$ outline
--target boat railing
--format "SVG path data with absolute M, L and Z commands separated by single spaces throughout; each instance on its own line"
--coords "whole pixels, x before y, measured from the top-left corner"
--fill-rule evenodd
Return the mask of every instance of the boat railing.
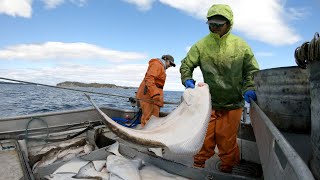
M 268 180 L 281 179 L 288 179 L 292 180 L 296 179 L 303 180 L 310 180 L 314 179 L 314 178 L 310 170 L 303 160 L 289 143 L 266 115 L 255 102 L 251 101 L 250 113 L 250 117 L 259 151 L 259 154 L 264 175 L 264 178 Z
M 84 109 L 72 110 L 65 111 L 36 114 L 4 118 L 0 118 L 0 124 L 1 122 L 0 131 L 0 139 L 6 139 L 25 134 L 27 128 L 29 133 L 34 133 L 41 132 L 49 130 L 55 132 L 66 128 L 71 129 L 88 126 L 88 124 L 96 123 L 101 121 L 100 117 L 96 110 L 92 108 L 88 108 Z M 107 107 L 102 107 L 101 109 L 106 112 L 111 117 L 118 117 L 133 116 L 135 112 L 133 110 L 119 109 Z M 38 121 L 33 121 L 31 120 L 36 118 L 41 120 Z

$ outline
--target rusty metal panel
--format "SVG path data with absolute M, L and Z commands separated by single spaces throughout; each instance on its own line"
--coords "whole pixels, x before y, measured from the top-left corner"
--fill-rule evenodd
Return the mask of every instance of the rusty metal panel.
M 257 101 L 259 106 L 270 119 L 276 127 L 283 131 L 298 133 L 310 133 L 311 126 L 310 103 L 309 83 L 307 70 L 303 70 L 296 66 L 291 67 L 285 67 L 262 70 L 255 73 L 254 78 L 255 83 L 256 87 Z
M 251 102 L 250 116 L 251 122 L 255 133 L 256 141 L 259 150 L 259 154 L 263 170 L 264 175 L 264 179 L 269 180 L 283 179 L 298 180 L 310 180 L 314 179 L 314 178 L 306 164 L 304 162 L 296 152 L 270 120 L 266 115 L 255 102 Z

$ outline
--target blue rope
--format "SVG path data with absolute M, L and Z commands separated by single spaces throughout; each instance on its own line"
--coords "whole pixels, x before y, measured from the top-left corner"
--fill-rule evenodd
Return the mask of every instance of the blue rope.
M 141 108 L 133 118 L 132 120 L 127 120 L 129 119 L 115 117 L 113 118 L 112 119 L 119 124 L 125 127 L 132 128 L 138 125 L 139 123 L 140 125 L 140 120 L 142 113 Z M 131 124 L 127 124 L 131 122 L 132 122 Z M 134 120 L 133 122 L 131 121 Z

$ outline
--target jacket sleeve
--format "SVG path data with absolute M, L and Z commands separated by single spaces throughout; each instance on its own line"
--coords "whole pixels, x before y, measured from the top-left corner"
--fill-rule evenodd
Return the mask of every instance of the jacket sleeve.
M 249 90 L 255 90 L 254 83 L 254 72 L 258 71 L 259 70 L 259 66 L 250 47 L 249 46 L 246 50 L 245 54 L 244 63 L 243 71 L 244 83 L 243 93 Z
M 190 49 L 186 57 L 181 61 L 181 65 L 180 70 L 182 84 L 185 85 L 185 81 L 189 79 L 194 79 L 192 78 L 194 69 L 195 68 L 198 66 L 199 66 L 199 58 L 200 56 L 199 51 L 196 45 L 193 45 Z
M 146 81 L 145 83 L 147 87 L 151 98 L 159 93 L 160 96 L 162 89 L 157 88 L 156 83 L 155 81 L 158 76 L 159 78 L 162 69 L 160 69 L 164 67 L 158 64 L 153 63 L 151 64 L 150 64 L 147 73 L 146 71 L 145 80 Z

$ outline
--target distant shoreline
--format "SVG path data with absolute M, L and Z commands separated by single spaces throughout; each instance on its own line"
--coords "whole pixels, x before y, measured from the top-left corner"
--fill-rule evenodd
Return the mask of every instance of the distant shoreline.
M 131 89 L 137 89 L 137 87 L 118 86 L 114 84 L 109 84 L 93 83 L 84 83 L 72 81 L 66 81 L 64 82 L 59 83 L 55 86 L 62 87 L 67 87 L 71 88 L 76 87 L 86 87 L 103 88 L 114 88 Z
M 110 84 L 94 83 L 84 83 L 72 81 L 64 81 L 66 82 L 62 82 L 55 85 L 58 87 L 66 87 L 70 88 L 81 87 L 86 87 L 103 88 L 114 88 L 131 89 L 138 89 L 137 87 L 119 86 L 114 84 Z M 29 84 L 31 83 L 16 83 L 10 82 L 0 81 L 0 86 L 1 84 L 18 85 L 31 85 Z M 36 84 L 31 84 L 32 85 L 38 85 Z M 43 84 L 38 84 L 40 85 L 42 85 Z

